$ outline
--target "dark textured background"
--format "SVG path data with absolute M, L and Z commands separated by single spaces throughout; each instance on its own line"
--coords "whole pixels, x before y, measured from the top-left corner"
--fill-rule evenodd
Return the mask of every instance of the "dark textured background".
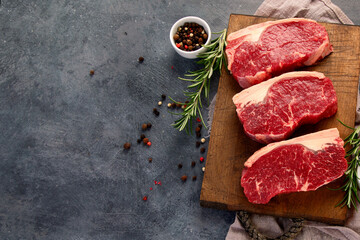
M 0 239 L 223 239 L 234 218 L 234 213 L 199 207 L 203 163 L 198 160 L 201 155 L 195 145 L 196 137 L 177 132 L 170 125 L 176 118 L 167 112 L 168 98 L 159 109 L 161 113 L 157 118 L 152 112 L 163 93 L 181 101 L 187 83 L 176 79 L 187 71 L 196 67 L 194 61 L 180 58 L 170 46 L 168 38 L 169 29 L 175 21 L 184 16 L 195 15 L 205 19 L 214 31 L 219 31 L 226 27 L 230 13 L 253 14 L 263 0 L 199 1 L 174 1 L 156 0 L 146 1 L 86 0 L 78 1 L 2 0 L 0 9 Z M 356 24 L 360 24 L 360 3 L 356 0 L 334 0 Z M 151 148 L 136 144 L 136 140 L 142 132 L 141 124 L 145 122 L 150 122 L 154 125 L 146 134 L 152 142 Z M 218 75 L 212 79 L 211 97 L 216 93 Z M 134 145 L 129 151 L 124 151 L 122 146 L 127 140 Z M 183 184 L 179 178 L 185 173 L 190 179 Z M 141 65 L 137 60 L 141 55 L 146 59 Z M 95 76 L 89 76 L 89 69 L 95 69 Z M 154 180 L 161 181 L 161 185 L 154 185 Z M 176 168 L 180 162 L 184 165 L 182 169 Z M 191 161 L 196 161 L 196 167 L 191 167 Z M 145 195 L 149 196 L 146 202 L 142 200 Z M 148 162 L 149 157 L 153 157 L 153 163 Z M 196 174 L 197 181 L 190 180 Z

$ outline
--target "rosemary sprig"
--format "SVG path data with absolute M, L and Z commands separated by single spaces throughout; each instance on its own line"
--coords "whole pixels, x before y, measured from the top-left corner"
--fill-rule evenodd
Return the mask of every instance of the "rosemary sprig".
M 356 202 L 360 202 L 360 200 L 357 191 L 358 186 L 357 179 L 358 179 L 357 172 L 357 168 L 360 163 L 360 134 L 359 136 L 360 131 L 360 127 L 356 128 L 356 129 L 348 126 L 339 120 L 340 123 L 346 127 L 352 129 L 353 131 L 349 136 L 344 139 L 344 147 L 350 144 L 351 149 L 346 152 L 346 158 L 351 157 L 351 159 L 348 163 L 348 167 L 345 173 L 345 183 L 340 189 L 345 190 L 345 195 L 341 202 L 339 202 L 336 206 L 344 207 L 346 204 L 349 209 L 352 205 L 356 210 Z
M 226 63 L 225 60 L 225 56 L 224 52 L 226 44 L 226 34 L 227 30 L 225 29 L 222 31 L 213 34 L 220 34 L 219 37 L 211 41 L 211 43 L 202 47 L 207 48 L 207 51 L 196 56 L 201 59 L 197 63 L 204 66 L 201 70 L 191 71 L 184 75 L 191 78 L 178 78 L 185 81 L 193 82 L 187 87 L 190 89 L 194 89 L 194 91 L 185 91 L 184 94 L 187 98 L 188 102 L 183 112 L 178 114 L 181 117 L 175 121 L 172 125 L 180 131 L 185 129 L 188 133 L 192 131 L 191 127 L 193 120 L 198 114 L 204 126 L 206 126 L 203 119 L 200 109 L 202 107 L 201 96 L 204 91 L 204 97 L 208 99 L 209 98 L 210 84 L 210 79 L 216 69 L 217 70 L 221 71 L 222 65 Z M 177 102 L 172 99 L 172 101 Z

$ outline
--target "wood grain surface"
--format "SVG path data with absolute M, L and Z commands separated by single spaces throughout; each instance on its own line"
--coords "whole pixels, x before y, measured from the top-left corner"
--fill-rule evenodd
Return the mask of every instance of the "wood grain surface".
M 200 199 L 200 204 L 205 207 L 209 207 L 230 210 L 244 210 L 255 213 L 286 217 L 301 217 L 312 220 L 335 224 L 345 224 L 347 208 L 334 207 L 343 198 L 343 192 L 330 190 L 329 188 L 336 188 L 342 185 L 343 177 L 315 191 L 294 193 L 278 195 L 265 205 L 249 203 L 243 192 L 240 182 L 244 162 L 257 150 L 264 146 L 251 140 L 244 134 L 242 126 L 237 117 L 232 99 L 233 95 L 243 90 L 224 67 L 220 78 L 213 121 L 205 172 Z M 333 53 L 315 66 L 304 68 L 302 70 L 315 70 L 323 73 L 332 80 L 338 97 L 338 111 L 336 115 L 322 121 L 315 125 L 306 125 L 298 129 L 292 137 L 302 135 L 320 130 L 337 127 L 343 140 L 351 131 L 336 121 L 339 119 L 350 126 L 354 126 L 360 62 L 359 54 L 360 48 L 360 26 L 355 26 L 321 23 L 327 30 L 334 49 Z M 261 17 L 231 14 L 229 22 L 228 34 L 245 27 L 273 19 Z

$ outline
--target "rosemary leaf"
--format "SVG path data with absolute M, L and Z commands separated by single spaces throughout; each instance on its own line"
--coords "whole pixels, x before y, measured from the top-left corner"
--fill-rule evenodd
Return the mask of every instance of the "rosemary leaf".
M 349 209 L 353 206 L 356 210 L 356 203 L 360 201 L 358 194 L 358 184 L 357 179 L 358 181 L 357 169 L 360 163 L 360 137 L 359 135 L 360 131 L 360 127 L 356 128 L 356 129 L 348 126 L 339 120 L 340 123 L 346 127 L 352 129 L 353 131 L 349 136 L 345 138 L 345 142 L 344 147 L 351 144 L 351 149 L 346 152 L 346 158 L 349 157 L 352 159 L 348 162 L 348 167 L 345 173 L 345 182 L 343 186 L 336 190 L 341 190 L 345 191 L 344 197 L 336 206 L 344 207 L 346 205 Z
M 200 109 L 202 108 L 202 101 L 201 103 L 202 94 L 209 102 L 210 83 L 210 79 L 213 75 L 213 72 L 217 70 L 221 71 L 222 66 L 226 63 L 224 50 L 226 46 L 226 35 L 227 31 L 225 28 L 223 31 L 213 34 L 220 34 L 219 37 L 211 41 L 211 43 L 203 46 L 209 50 L 204 53 L 202 53 L 197 56 L 200 60 L 196 62 L 204 67 L 200 69 L 193 71 L 189 71 L 184 75 L 193 79 L 185 78 L 178 78 L 185 81 L 193 82 L 188 87 L 188 89 L 194 89 L 193 92 L 188 91 L 184 92 L 188 102 L 184 110 L 180 115 L 180 118 L 175 121 L 172 125 L 173 126 L 180 131 L 185 129 L 187 133 L 192 131 L 191 125 L 197 114 L 206 128 Z M 172 101 L 177 102 L 170 98 Z

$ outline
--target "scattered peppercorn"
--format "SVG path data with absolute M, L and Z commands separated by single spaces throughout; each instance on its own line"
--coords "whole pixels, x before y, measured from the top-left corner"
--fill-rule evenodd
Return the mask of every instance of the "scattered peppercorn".
M 147 128 L 147 124 L 145 123 L 143 124 L 142 125 L 142 130 L 146 130 Z
M 176 103 L 176 107 L 179 108 L 182 106 L 180 103 Z
M 196 132 L 196 135 L 199 139 L 201 137 L 201 133 L 200 132 Z
M 198 122 L 201 122 L 201 119 L 199 117 L 195 120 Z
M 143 201 L 147 201 L 147 196 L 144 196 L 143 199 Z
M 184 183 L 187 179 L 187 176 L 185 175 L 184 174 L 181 178 L 181 179 Z
M 141 56 L 141 58 L 140 56 L 138 60 L 141 64 L 144 60 L 144 57 Z
M 200 157 L 200 162 L 203 162 L 204 161 L 204 157 Z
M 155 107 L 153 110 L 153 113 L 157 116 L 159 116 L 160 113 L 159 112 Z
M 194 181 L 196 181 L 197 177 L 195 176 L 193 176 L 192 179 Z
M 200 150 L 201 153 L 204 153 L 205 152 L 205 148 L 203 146 Z
M 143 134 L 142 135 L 141 133 L 140 138 L 142 141 L 145 137 L 145 135 Z
M 182 164 L 178 164 L 178 168 L 181 169 L 183 165 Z
M 205 167 L 202 167 L 202 171 L 205 172 Z
M 90 74 L 89 72 L 90 76 L 94 75 L 95 71 L 94 73 L 94 70 L 90 70 Z
M 150 146 L 153 144 L 149 141 L 148 143 L 147 141 L 147 145 Z
M 127 35 L 127 32 L 124 32 L 125 35 Z
M 165 100 L 166 99 L 166 95 L 164 94 L 162 94 L 161 97 L 162 100 Z
M 143 141 L 144 144 L 146 144 L 150 141 L 149 140 L 148 138 L 144 138 Z
M 198 126 L 195 130 L 195 132 L 200 132 L 201 130 Z
M 195 167 L 196 164 L 195 161 L 192 161 L 191 164 L 192 167 Z
M 123 145 L 124 149 L 128 150 L 129 148 L 130 150 L 131 144 L 128 142 L 127 142 Z
M 208 36 L 204 29 L 205 28 L 197 23 L 191 22 L 187 22 L 183 24 L 185 25 L 179 27 L 173 37 L 175 44 L 179 49 L 186 51 L 192 51 L 200 49 L 201 45 L 207 40 Z
M 172 104 L 170 103 L 168 103 L 167 106 L 169 108 L 171 108 Z
M 150 158 L 152 157 L 148 158 L 149 163 L 153 162 L 152 161 L 152 158 Z
M 151 188 L 150 186 L 150 190 L 153 190 L 152 186 Z
M 206 141 L 205 137 L 204 139 L 203 137 L 201 140 L 201 143 L 205 143 Z
M 158 106 L 161 106 L 162 105 L 162 101 L 159 101 L 158 104 Z
M 176 107 L 176 103 L 172 103 L 171 106 L 171 108 L 175 108 Z
M 198 124 L 198 126 L 201 130 L 202 128 L 202 124 Z
M 197 148 L 200 147 L 201 142 L 199 140 L 198 142 L 197 140 L 196 145 Z
M 152 124 L 151 123 L 147 123 L 147 127 L 149 130 L 152 126 Z
M 137 139 L 137 143 L 141 143 L 142 139 Z

